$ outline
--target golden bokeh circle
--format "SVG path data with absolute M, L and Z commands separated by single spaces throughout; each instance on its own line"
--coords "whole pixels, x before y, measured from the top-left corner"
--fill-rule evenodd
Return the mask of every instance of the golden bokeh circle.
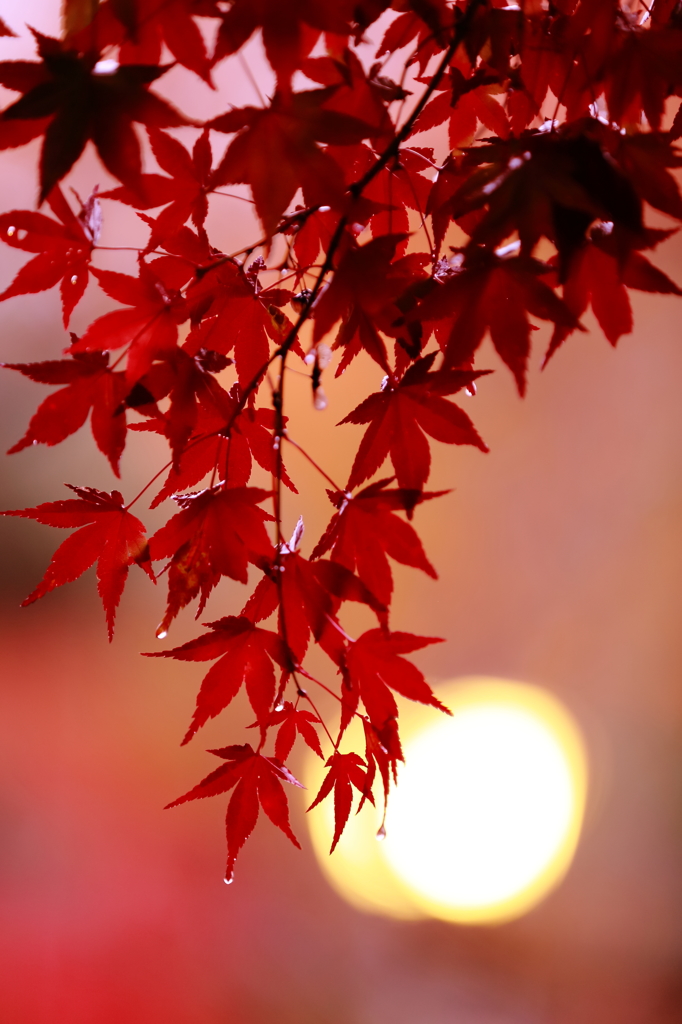
M 401 727 L 407 763 L 401 769 L 404 791 L 409 782 L 410 762 L 419 762 L 419 748 L 431 758 L 439 746 L 448 758 L 454 738 L 461 756 L 466 736 L 475 738 L 467 723 L 484 730 L 487 719 L 499 728 L 508 721 L 511 746 L 501 771 L 513 777 L 513 755 L 523 741 L 531 769 L 535 735 L 538 772 L 544 772 L 544 809 L 553 819 L 542 834 L 542 820 L 536 829 L 544 844 L 540 853 L 527 843 L 532 862 L 526 871 L 519 859 L 517 875 L 523 882 L 510 890 L 491 876 L 490 889 L 496 898 L 462 898 L 454 875 L 452 885 L 442 884 L 439 893 L 437 873 L 429 863 L 428 845 L 420 844 L 422 834 L 411 829 L 409 813 L 399 830 L 394 809 L 400 800 L 400 787 L 389 804 L 388 839 L 382 843 L 375 839 L 381 816 L 367 805 L 358 816 L 353 814 L 333 856 L 329 856 L 333 825 L 333 807 L 330 799 L 308 816 L 313 846 L 323 871 L 337 892 L 359 909 L 402 919 L 430 916 L 462 924 L 491 924 L 506 921 L 525 914 L 559 884 L 572 862 L 582 826 L 587 788 L 587 757 L 581 732 L 572 715 L 556 697 L 537 686 L 488 677 L 471 677 L 436 686 L 437 697 L 454 712 L 452 718 L 442 718 L 434 710 L 403 702 L 401 709 Z M 450 806 L 453 781 L 444 770 L 430 788 L 442 808 Z M 305 781 L 309 793 L 315 794 L 325 773 L 322 762 L 311 757 L 306 764 Z M 558 786 L 557 805 L 547 805 L 547 787 L 554 777 Z M 353 726 L 344 749 L 361 742 L 359 727 Z M 492 856 L 491 872 L 505 863 L 505 858 Z M 532 822 L 534 807 L 527 808 L 526 829 Z M 401 833 L 402 851 L 396 847 L 396 833 Z M 462 788 L 462 763 L 457 784 Z M 533 789 L 532 776 L 527 776 L 529 790 Z M 409 843 L 416 846 L 410 861 Z M 521 728 L 514 735 L 515 721 Z M 523 855 L 523 842 L 516 853 Z M 500 775 L 501 783 L 510 783 Z

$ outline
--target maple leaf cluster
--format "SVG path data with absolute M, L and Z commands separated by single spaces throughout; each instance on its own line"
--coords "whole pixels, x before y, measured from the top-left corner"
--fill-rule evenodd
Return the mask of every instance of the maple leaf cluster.
M 0 295 L 0 301 L 59 286 L 65 329 L 90 283 L 117 304 L 71 339 L 58 359 L 5 366 L 51 388 L 11 453 L 36 444 L 56 445 L 90 421 L 95 442 L 118 478 L 128 432 L 152 431 L 168 442 L 169 461 L 137 498 L 73 485 L 74 497 L 5 513 L 76 531 L 61 544 L 27 605 L 95 564 L 110 637 L 128 571 L 135 564 L 168 587 L 167 606 L 156 636 L 165 638 L 181 610 L 194 604 L 198 617 L 223 577 L 251 586 L 250 596 L 187 643 L 149 655 L 209 663 L 183 744 L 245 692 L 253 714 L 254 741 L 211 750 L 223 763 L 176 803 L 227 793 L 227 878 L 261 811 L 294 843 L 285 784 L 300 786 L 286 762 L 301 744 L 326 761 L 327 775 L 311 806 L 334 794 L 336 846 L 354 804 L 386 800 L 402 757 L 398 697 L 444 709 L 409 655 L 437 640 L 392 628 L 393 561 L 437 577 L 413 524 L 421 504 L 445 493 L 428 490 L 432 444 L 486 446 L 458 399 L 489 371 L 477 366 L 478 348 L 487 335 L 524 394 L 532 333 L 545 321 L 551 330 L 545 361 L 577 330 L 589 305 L 611 345 L 633 328 L 629 290 L 682 294 L 647 255 L 682 222 L 682 201 L 673 172 L 682 162 L 676 143 L 682 130 L 682 14 L 674 0 L 521 0 L 227 0 L 66 0 L 62 39 L 34 34 L 37 60 L 0 62 L 0 84 L 20 95 L 0 113 L 0 149 L 41 139 L 38 208 L 0 214 L 0 239 L 32 256 Z M 341 374 L 357 359 L 372 361 L 382 384 L 340 422 L 365 427 L 347 479 L 341 487 L 318 465 L 331 503 L 330 521 L 319 540 L 306 549 L 301 519 L 290 540 L 282 535 L 283 506 L 299 494 L 284 464 L 286 446 L 305 449 L 288 431 L 284 400 L 287 369 L 308 374 L 314 408 L 325 409 L 324 375 Z M 258 35 L 273 73 L 273 94 L 256 106 L 236 106 L 224 95 L 224 113 L 203 122 L 185 116 L 153 89 L 176 64 L 214 89 L 218 64 L 244 60 L 243 48 Z M 208 214 L 228 186 L 246 186 L 261 230 L 250 246 L 228 255 L 208 236 Z M 108 269 L 99 243 L 103 220 L 118 202 L 134 209 L 150 234 L 124 274 Z M 71 202 L 64 181 L 90 142 L 115 183 Z M 173 501 L 176 509 L 150 538 L 132 508 L 164 472 L 150 507 Z M 342 623 L 348 601 L 360 604 L 372 621 L 362 635 L 351 637 Z M 328 658 L 328 676 L 314 679 L 307 659 L 315 646 Z M 362 723 L 363 748 L 349 749 L 347 729 L 355 718 Z M 328 695 L 336 699 L 336 719 L 326 712 Z M 310 693 L 325 693 L 323 715 Z

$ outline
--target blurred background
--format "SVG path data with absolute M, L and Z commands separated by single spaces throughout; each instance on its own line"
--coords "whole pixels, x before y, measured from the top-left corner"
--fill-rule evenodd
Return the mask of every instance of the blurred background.
M 294 801 L 294 825 L 304 850 L 297 853 L 267 821 L 261 821 L 240 860 L 234 886 L 224 886 L 224 805 L 220 798 L 164 812 L 162 808 L 215 766 L 205 748 L 244 740 L 247 708 L 212 723 L 185 749 L 178 746 L 192 711 L 202 667 L 142 659 L 138 652 L 159 647 L 153 633 L 163 611 L 164 591 L 134 572 L 120 607 L 116 640 L 109 646 L 92 572 L 23 611 L 17 605 L 36 584 L 63 534 L 24 520 L 0 520 L 2 617 L 0 631 L 0 1019 L 11 1024 L 314 1024 L 671 1024 L 682 1020 L 682 422 L 679 299 L 634 294 L 635 330 L 613 351 L 587 315 L 591 333 L 572 337 L 542 374 L 538 366 L 548 333 L 537 331 L 528 398 L 519 400 L 511 377 L 486 343 L 478 364 L 496 370 L 465 405 L 492 452 L 437 447 L 432 484 L 453 493 L 418 510 L 415 522 L 441 578 L 437 583 L 412 570 L 397 571 L 393 627 L 448 639 L 417 657 L 432 684 L 466 675 L 495 675 L 543 686 L 562 700 L 583 729 L 591 766 L 586 821 L 574 861 L 563 883 L 527 915 L 504 925 L 465 927 L 432 920 L 402 921 L 361 913 L 334 892 L 319 869 L 307 833 L 303 799 Z M 2 508 L 17 509 L 66 496 L 64 481 L 109 489 L 118 486 L 85 427 L 56 450 L 38 446 L 2 460 Z M 370 366 L 358 366 L 338 381 L 325 381 L 330 408 L 315 414 L 304 381 L 291 377 L 291 432 L 337 479 L 346 475 L 359 428 L 331 428 L 379 380 Z M 0 360 L 13 363 L 57 357 L 67 342 L 55 291 L 0 303 Z M 0 378 L 0 449 L 15 444 L 47 390 L 6 369 Z M 35 208 L 37 145 L 0 154 L 1 210 Z M 286 499 L 291 527 L 302 510 L 308 532 L 306 554 L 332 510 L 318 481 L 293 450 L 287 460 L 302 495 Z M 26 0 L 21 9 L 3 0 L 0 14 L 22 37 L 0 40 L 2 60 L 34 55 L 22 21 L 56 34 L 57 0 Z M 123 492 L 131 497 L 165 461 L 162 449 L 151 437 L 136 434 L 123 457 Z M 163 93 L 196 116 L 213 116 L 225 102 L 176 68 L 164 78 Z M 251 240 L 248 204 L 214 200 L 211 217 L 217 245 Z M 102 245 L 139 244 L 146 234 L 130 209 L 107 203 Z M 254 102 L 248 78 L 226 63 L 217 76 L 234 104 Z M 237 612 L 244 598 L 237 585 L 222 584 L 202 619 Z M 110 183 L 90 153 L 72 177 L 81 194 Z M 653 258 L 676 281 L 682 281 L 682 240 L 674 236 Z M 77 332 L 111 305 L 91 286 L 73 318 Z M 4 246 L 0 251 L 0 288 L 5 288 L 26 256 Z M 135 272 L 129 254 L 101 254 L 97 265 Z M 189 613 L 169 638 L 176 645 L 198 632 Z M 167 512 L 146 513 L 138 512 L 153 530 Z M 256 46 L 251 65 L 264 75 Z

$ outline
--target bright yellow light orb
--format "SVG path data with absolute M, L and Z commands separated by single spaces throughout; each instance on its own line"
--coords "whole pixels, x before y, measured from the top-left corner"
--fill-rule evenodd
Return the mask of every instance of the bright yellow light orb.
M 371 809 L 353 817 L 332 858 L 328 854 L 333 829 L 331 801 L 318 817 L 310 816 L 313 842 L 322 866 L 336 889 L 355 906 L 398 917 L 433 916 L 461 923 L 497 923 L 521 915 L 539 902 L 562 879 L 573 857 L 581 829 L 586 793 L 587 770 L 584 746 L 576 723 L 557 699 L 537 687 L 500 680 L 475 678 L 437 688 L 439 699 L 454 712 L 452 718 L 438 717 L 418 706 L 403 707 L 401 716 L 406 760 L 389 803 L 386 841 L 376 842 L 377 820 Z M 322 776 L 321 767 L 309 768 L 308 787 L 317 787 Z

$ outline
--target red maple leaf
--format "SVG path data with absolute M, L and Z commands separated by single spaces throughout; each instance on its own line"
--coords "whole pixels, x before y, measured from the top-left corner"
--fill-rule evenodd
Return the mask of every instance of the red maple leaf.
M 308 812 L 315 807 L 333 791 L 334 797 L 335 829 L 330 854 L 333 852 L 340 838 L 351 811 L 353 798 L 353 786 L 363 796 L 373 801 L 371 794 L 367 795 L 367 765 L 357 753 L 351 752 L 343 754 L 336 750 L 326 763 L 329 770 L 316 797 L 308 808 Z
M 309 95 L 297 94 L 293 97 L 276 94 L 269 109 L 249 107 L 230 111 L 209 123 L 209 128 L 228 133 L 238 132 L 215 173 L 216 184 L 243 183 L 250 185 L 255 205 L 267 236 L 274 234 L 283 215 L 300 187 L 309 205 L 338 205 L 343 195 L 343 176 L 339 165 L 317 145 L 313 116 L 319 113 L 319 107 L 326 94 L 323 90 L 314 90 Z
M 148 543 L 152 560 L 169 558 L 168 575 L 169 588 L 167 609 L 157 635 L 165 635 L 171 623 L 181 609 L 200 593 L 200 601 L 197 616 L 201 613 L 210 594 L 223 575 L 243 583 L 247 583 L 247 565 L 272 557 L 272 545 L 264 524 L 274 518 L 257 505 L 271 496 L 271 492 L 256 488 L 242 487 L 225 487 L 219 485 L 193 494 L 173 496 L 182 509 L 154 534 Z
M 191 153 L 178 141 L 160 130 L 147 128 L 153 152 L 158 164 L 170 177 L 154 174 L 143 174 L 136 189 L 121 187 L 103 193 L 102 197 L 119 201 L 139 209 L 149 209 L 163 205 L 167 207 L 154 221 L 148 248 L 153 249 L 158 244 L 178 232 L 190 217 L 198 228 L 203 227 L 208 211 L 207 195 L 212 189 L 211 174 L 212 154 L 208 130 L 204 131 L 196 140 Z
M 682 167 L 682 158 L 672 142 L 679 137 L 679 126 L 682 121 L 679 110 L 670 134 L 634 132 L 623 135 L 617 130 L 609 130 L 601 124 L 602 141 L 607 151 L 618 162 L 640 198 L 655 208 L 679 220 L 682 216 L 682 199 L 677 181 L 668 169 Z
M 360 32 L 374 22 L 388 5 L 387 0 L 327 0 L 324 4 L 309 0 L 235 0 L 224 15 L 216 45 L 215 62 L 238 51 L 257 29 L 261 27 L 266 55 L 277 75 L 280 87 L 287 88 L 294 72 L 301 67 L 322 32 L 338 36 L 347 36 L 356 31 Z
M 622 335 L 630 333 L 633 327 L 632 312 L 627 288 L 634 288 L 642 291 L 682 295 L 678 286 L 642 254 L 629 247 L 627 238 L 624 245 L 620 245 L 617 231 L 595 228 L 591 233 L 591 239 L 572 257 L 568 276 L 563 285 L 563 300 L 576 317 L 581 316 L 590 304 L 600 326 L 609 342 L 614 346 Z M 563 325 L 556 325 L 545 359 L 545 364 L 570 333 L 570 329 Z
M 267 725 L 278 729 L 275 744 L 275 756 L 282 762 L 286 761 L 290 754 L 295 742 L 297 735 L 301 737 L 310 749 L 320 757 L 324 758 L 318 734 L 315 726 L 321 724 L 319 717 L 308 710 L 296 707 L 290 701 L 285 701 L 272 712 Z
M 604 150 L 603 141 L 610 136 L 598 120 L 588 119 L 568 131 L 525 133 L 522 139 L 496 140 L 470 149 L 462 162 L 468 176 L 453 198 L 451 212 L 455 220 L 474 211 L 484 212 L 472 233 L 468 249 L 472 254 L 479 245 L 496 246 L 518 233 L 521 255 L 531 257 L 541 236 L 548 238 L 558 249 L 560 275 L 573 251 L 580 246 L 590 226 L 597 220 L 611 221 L 640 238 L 643 232 L 642 205 L 631 182 Z M 473 166 L 481 167 L 472 173 Z
M 287 798 L 282 785 L 282 781 L 303 788 L 286 766 L 272 758 L 268 758 L 254 751 L 249 744 L 229 746 L 208 751 L 225 760 L 224 764 L 211 773 L 189 792 L 167 805 L 167 809 L 195 799 L 218 795 L 234 790 L 229 802 L 226 817 L 227 851 L 226 881 L 232 881 L 235 861 L 241 849 L 255 827 L 261 807 L 273 823 L 300 849 L 300 845 L 290 827 Z
M 343 419 L 340 423 L 369 424 L 355 458 L 347 488 L 352 489 L 376 472 L 390 454 L 400 488 L 412 492 L 412 508 L 419 497 L 430 471 L 430 450 L 426 434 L 444 443 L 473 445 L 484 451 L 488 450 L 465 412 L 444 397 L 469 385 L 480 373 L 452 370 L 429 372 L 437 354 L 433 353 L 415 362 L 396 385 L 386 380 L 384 389 L 371 395 Z M 411 511 L 409 501 L 406 508 Z
M 424 255 L 412 254 L 393 261 L 397 248 L 404 241 L 404 235 L 382 235 L 360 247 L 349 248 L 342 258 L 329 286 L 320 296 L 314 307 L 314 341 L 318 341 L 329 333 L 338 320 L 342 319 L 342 325 L 332 348 L 344 347 L 345 351 L 337 372 L 337 377 L 363 348 L 386 372 L 390 373 L 385 344 L 380 332 L 399 338 L 407 349 L 411 349 L 419 330 L 411 332 L 398 301 L 412 284 L 429 280 L 423 269 L 424 264 L 431 261 Z
M 352 13 L 350 4 L 345 0 L 334 0 L 323 5 L 313 2 L 296 3 L 291 0 L 282 3 L 262 2 L 253 3 L 249 0 L 235 0 L 223 17 L 216 44 L 215 61 L 237 52 L 258 28 L 262 29 L 264 46 L 269 62 L 275 70 L 282 85 L 286 86 L 294 73 L 313 47 L 320 34 L 327 31 L 346 36 L 350 31 L 349 17 Z
M 444 367 L 469 366 L 477 349 L 488 331 L 500 356 L 513 373 L 520 394 L 525 394 L 527 365 L 530 351 L 531 324 L 529 314 L 572 330 L 584 330 L 572 311 L 540 277 L 549 270 L 547 265 L 525 257 L 499 256 L 493 253 L 484 254 L 476 250 L 471 257 L 471 263 L 455 270 L 425 298 L 413 315 L 420 321 L 426 321 L 428 327 L 435 327 L 436 338 L 444 351 Z
M 451 154 L 439 169 L 429 195 L 426 207 L 426 213 L 431 216 L 434 233 L 435 253 L 440 253 L 443 241 L 451 221 L 452 205 L 452 200 L 466 179 L 466 175 L 461 168 L 462 159 L 460 154 Z M 479 210 L 457 219 L 457 224 L 470 234 L 471 222 L 475 225 L 483 215 Z
M 301 63 L 301 69 L 308 78 L 329 88 L 329 98 L 324 101 L 324 111 L 327 119 L 326 134 L 331 130 L 336 119 L 341 118 L 340 124 L 349 125 L 348 118 L 364 124 L 364 130 L 358 138 L 371 137 L 378 145 L 393 138 L 393 126 L 386 106 L 394 99 L 406 98 L 408 94 L 393 82 L 380 76 L 374 77 L 380 66 L 374 65 L 368 74 L 358 56 L 348 47 L 333 49 L 329 56 L 307 59 Z M 323 138 L 323 141 L 345 145 L 354 140 L 346 136 Z
M 91 425 L 93 436 L 100 451 L 108 457 L 115 475 L 120 477 L 119 462 L 126 440 L 126 420 L 123 402 L 128 389 L 124 373 L 110 371 L 108 353 L 77 353 L 73 359 L 24 364 L 0 364 L 40 383 L 67 385 L 45 398 L 32 418 L 25 436 L 8 450 L 8 454 L 16 453 L 33 444 L 56 445 L 80 428 L 92 410 Z
M 77 41 L 85 52 L 94 47 L 118 46 L 120 63 L 130 65 L 152 65 L 160 63 L 164 43 L 178 63 L 192 71 L 212 86 L 210 74 L 211 64 L 201 32 L 193 16 L 220 17 L 222 13 L 215 0 L 136 0 L 135 4 L 127 0 L 106 0 L 100 4 L 92 21 L 82 32 L 71 36 L 71 42 Z
M 146 653 L 146 657 L 168 657 L 183 661 L 207 661 L 220 658 L 203 679 L 197 698 L 197 705 L 189 728 L 182 742 L 186 744 L 206 721 L 215 717 L 229 705 L 244 684 L 259 725 L 263 728 L 269 723 L 275 696 L 275 678 L 273 660 L 283 668 L 287 667 L 288 661 L 286 651 L 278 634 L 257 627 L 246 617 L 229 616 L 207 624 L 211 631 L 176 648 L 161 652 Z M 288 753 L 283 756 L 276 750 L 277 757 L 284 762 Z
M 423 217 L 426 212 L 434 169 L 432 150 L 412 146 L 401 148 L 399 159 L 376 176 L 364 193 L 367 198 L 386 206 L 370 218 L 367 225 L 375 237 L 402 233 L 409 234 L 410 228 L 409 210 L 415 210 Z M 396 248 L 397 255 L 404 255 L 410 242 L 408 238 Z M 375 159 L 370 150 L 364 147 L 370 160 L 367 166 L 356 175 L 359 179 Z
M 185 346 L 190 355 L 204 347 L 228 355 L 233 349 L 240 383 L 245 387 L 264 368 L 269 356 L 269 338 L 280 345 L 293 325 L 274 303 L 268 300 L 267 290 L 263 290 L 258 280 L 258 275 L 265 265 L 261 257 L 245 270 L 236 261 L 227 259 L 220 265 L 206 273 L 187 290 L 187 302 L 193 327 Z
M 659 129 L 666 98 L 682 85 L 682 31 L 677 27 L 649 25 L 640 26 L 623 18 L 621 25 L 617 22 L 608 67 L 608 80 L 605 92 L 611 121 L 620 124 L 633 124 L 639 126 L 643 113 L 654 132 Z
M 391 718 L 381 732 L 381 736 L 373 724 L 363 715 L 362 720 L 365 737 L 365 758 L 368 768 L 364 793 L 358 811 L 362 808 L 364 801 L 370 797 L 377 771 L 381 777 L 384 799 L 384 821 L 386 813 L 388 797 L 391 781 L 397 783 L 397 762 L 404 760 L 396 721 Z M 385 834 L 383 820 L 377 835 L 381 839 Z
M 307 650 L 311 634 L 324 651 L 338 664 L 342 653 L 345 634 L 338 624 L 335 616 L 342 602 L 349 600 L 366 604 L 373 610 L 382 624 L 386 624 L 386 608 L 352 572 L 341 564 L 323 560 L 311 561 L 304 558 L 296 551 L 304 529 L 301 519 L 290 542 L 282 545 L 278 564 L 266 566 L 266 573 L 247 602 L 242 613 L 256 622 L 263 620 L 277 610 L 279 631 L 291 652 L 295 664 L 300 664 Z
M 415 134 L 435 128 L 447 120 L 450 149 L 456 149 L 469 145 L 474 138 L 478 121 L 499 137 L 505 139 L 509 137 L 510 127 L 504 108 L 494 95 L 502 91 L 497 75 L 491 75 L 482 68 L 467 78 L 458 67 L 450 67 L 450 84 L 443 84 L 417 119 L 411 134 Z
M 376 54 L 376 59 L 414 43 L 414 55 L 413 60 L 417 61 L 422 76 L 431 58 L 445 48 L 447 35 L 444 31 L 452 25 L 453 8 L 447 6 L 444 0 L 428 0 L 421 2 L 417 1 L 410 4 L 410 9 L 401 14 L 388 26 Z
M 187 316 L 186 307 L 178 289 L 192 276 L 192 270 L 182 261 L 170 256 L 162 256 L 148 264 L 139 261 L 139 278 L 109 271 L 91 269 L 104 291 L 113 298 L 132 307 L 107 313 L 95 320 L 68 351 L 73 354 L 116 349 L 128 345 L 126 379 L 131 387 L 149 370 L 154 360 L 172 355 L 177 348 L 178 326 Z
M 26 211 L 13 211 L 0 215 L 0 236 L 9 246 L 38 254 L 19 270 L 13 281 L 0 296 L 0 302 L 12 296 L 46 290 L 60 282 L 64 327 L 68 326 L 71 313 L 83 294 L 88 282 L 88 270 L 94 242 L 98 240 L 89 233 L 83 223 L 72 211 L 59 188 L 55 187 L 47 198 L 49 204 L 61 223 L 36 212 Z
M 203 350 L 192 359 L 182 348 L 175 348 L 160 362 L 156 362 L 145 375 L 140 378 L 126 397 L 126 405 L 154 418 L 156 429 L 168 439 L 173 455 L 173 469 L 178 470 L 181 457 L 189 440 L 195 432 L 201 410 L 206 410 L 209 422 L 215 422 L 219 429 L 229 421 L 236 404 L 218 382 L 214 374 L 227 367 L 232 361 L 220 354 Z M 164 414 L 156 404 L 166 396 L 170 401 L 169 407 Z M 188 486 L 197 481 L 190 480 Z
M 344 180 L 340 166 L 318 143 L 352 144 L 376 135 L 380 130 L 363 120 L 361 111 L 332 110 L 336 86 L 291 94 L 278 92 L 267 109 L 249 107 L 232 110 L 209 122 L 207 127 L 226 133 L 238 132 L 213 175 L 214 187 L 229 183 L 245 183 L 250 185 L 258 214 L 268 237 L 275 234 L 282 216 L 300 187 L 307 206 L 324 205 L 338 206 L 343 202 Z
M 98 63 L 98 55 L 90 51 L 82 56 L 69 45 L 34 31 L 41 62 L 0 62 L 0 85 L 25 94 L 1 113 L 0 121 L 39 121 L 45 134 L 40 163 L 40 202 L 44 200 L 80 156 L 88 140 L 92 140 L 105 167 L 119 180 L 135 189 L 141 174 L 140 146 L 133 127 L 133 121 L 162 129 L 191 123 L 165 101 L 148 91 L 148 86 L 166 72 L 167 67 L 147 66 L 121 66 L 109 60 Z M 45 128 L 45 117 L 50 119 Z
M 387 555 L 404 564 L 419 568 L 436 580 L 437 574 L 424 552 L 420 539 L 412 526 L 394 514 L 398 511 L 412 511 L 415 502 L 412 492 L 386 486 L 394 479 L 387 478 L 372 484 L 351 498 L 342 492 L 328 492 L 333 503 L 338 509 L 310 557 L 317 558 L 329 551 L 333 560 L 340 562 L 357 575 L 382 604 L 389 606 L 394 583 Z M 446 492 L 421 492 L 418 502 L 439 496 Z
M 30 604 L 55 588 L 78 578 L 97 561 L 98 590 L 105 610 L 110 641 L 113 636 L 115 613 L 121 597 L 130 565 L 137 564 L 154 580 L 143 524 L 125 508 L 122 496 L 119 491 L 103 492 L 92 488 L 67 485 L 79 498 L 45 503 L 33 508 L 14 511 L 5 511 L 0 514 L 33 519 L 43 524 L 63 528 L 80 527 L 55 552 L 43 579 L 36 588 L 23 602 L 24 606 Z
M 239 392 L 239 385 L 234 385 L 228 396 L 230 403 L 226 416 L 222 404 L 214 404 L 211 392 L 197 393 L 198 409 L 193 435 L 180 457 L 176 468 L 171 469 L 163 486 L 152 502 L 152 509 L 173 494 L 190 489 L 215 470 L 221 478 L 229 480 L 230 486 L 246 486 L 251 476 L 253 460 L 271 475 L 276 471 L 275 449 L 273 443 L 275 420 L 274 410 L 266 407 L 258 408 L 247 406 L 235 417 Z M 159 413 L 159 418 L 147 424 L 134 424 L 132 429 L 151 429 L 167 435 L 167 417 Z M 284 466 L 282 466 L 282 481 L 293 493 L 298 493 Z M 229 437 L 224 434 L 227 422 L 232 422 Z
M 447 714 L 451 713 L 436 697 L 417 667 L 401 656 L 442 640 L 438 638 L 416 636 L 401 632 L 388 632 L 375 628 L 364 633 L 354 642 L 349 643 L 345 651 L 344 708 L 343 725 L 347 722 L 361 700 L 381 742 L 388 751 L 392 748 L 398 709 L 392 690 L 409 699 L 438 708 Z
M 414 210 L 423 215 L 427 206 L 434 170 L 433 151 L 427 148 L 405 147 L 400 150 L 400 157 L 386 166 L 370 181 L 361 199 L 345 202 L 344 213 L 350 224 L 368 227 L 375 238 L 384 235 L 405 235 L 394 251 L 402 256 L 408 247 L 410 224 L 408 210 Z M 304 211 L 303 224 L 296 225 L 293 214 L 291 231 L 296 231 L 295 249 L 300 264 L 305 267 L 314 263 L 321 247 L 325 250 L 338 223 L 339 211 Z M 376 155 L 367 144 L 327 146 L 327 152 L 332 155 L 342 169 L 347 186 L 364 176 L 375 165 Z M 360 228 L 354 227 L 352 232 L 357 233 Z

